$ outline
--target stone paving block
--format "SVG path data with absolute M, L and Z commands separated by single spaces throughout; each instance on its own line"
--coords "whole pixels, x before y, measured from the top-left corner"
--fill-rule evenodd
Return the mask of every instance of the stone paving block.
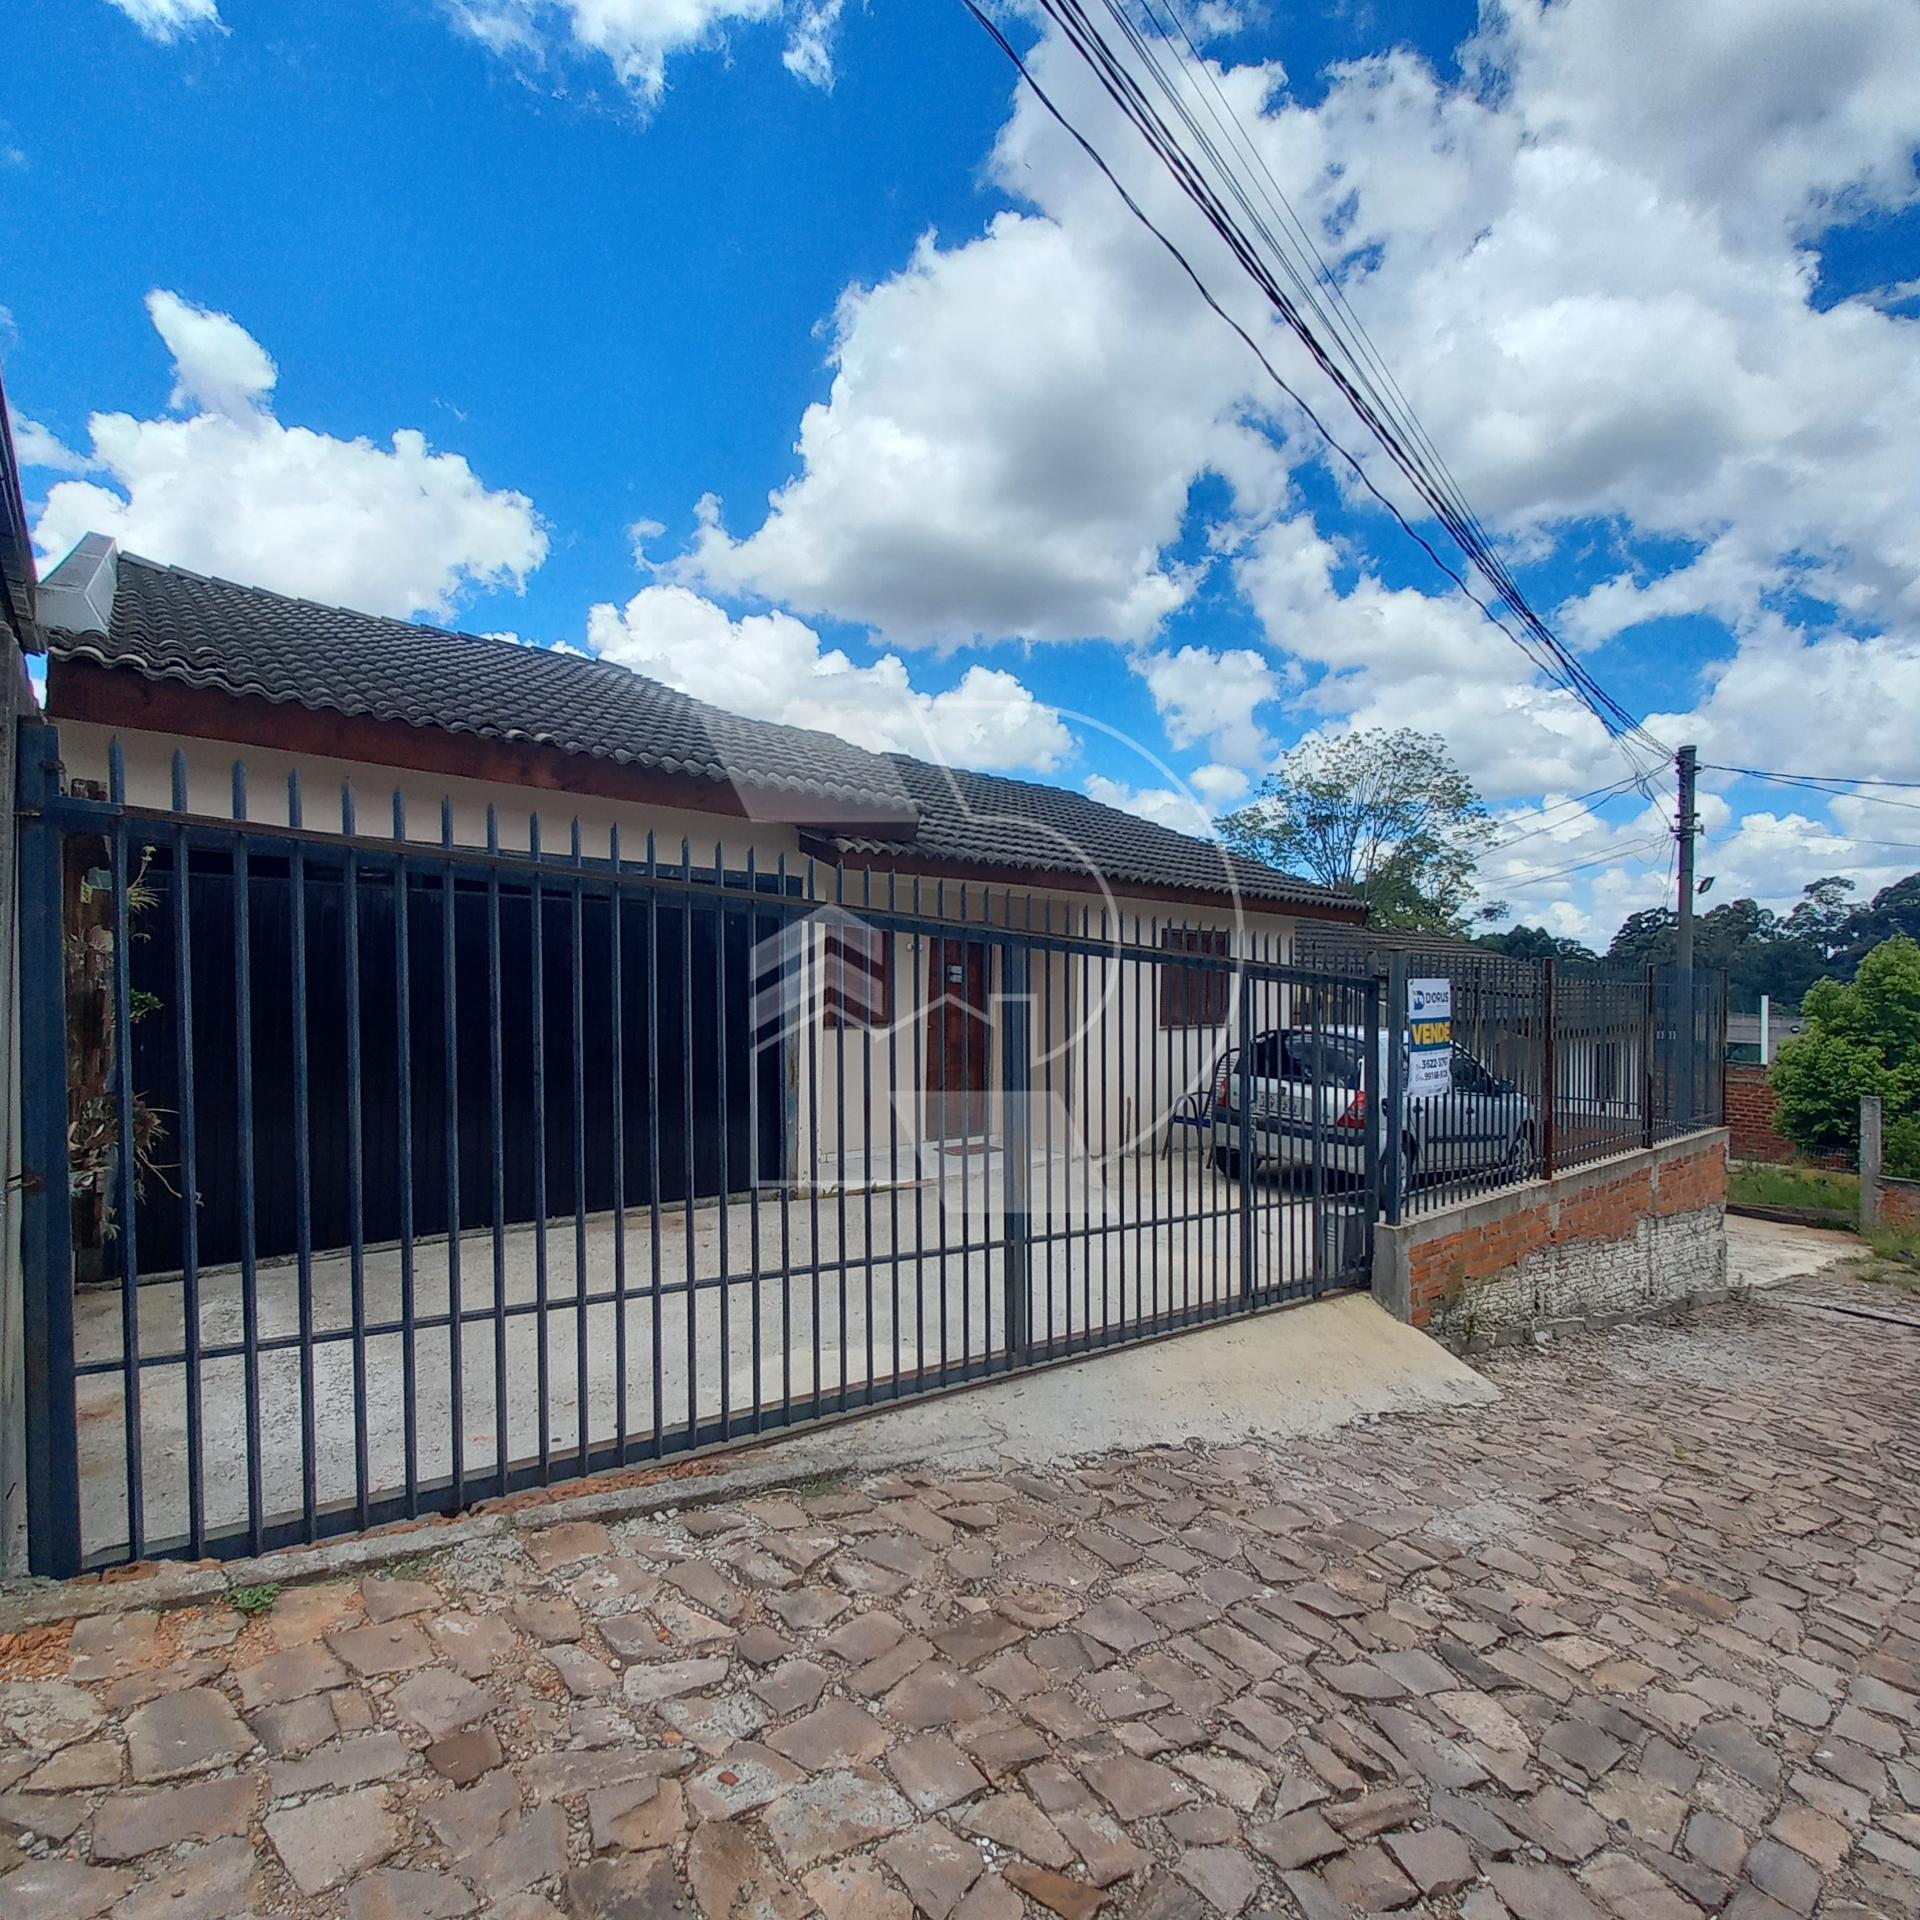
M 910 1805 L 877 1775 L 847 1771 L 820 1774 L 785 1791 L 768 1809 L 763 1821 L 770 1838 L 789 1872 L 798 1872 L 910 1826 L 914 1822 Z
M 503 1756 L 498 1737 L 490 1726 L 478 1725 L 452 1734 L 427 1746 L 424 1757 L 432 1770 L 458 1787 L 468 1785 L 501 1764 Z
M 887 1882 L 878 1870 L 865 1860 L 851 1859 L 816 1869 L 801 1882 L 806 1895 L 819 1909 L 825 1920 L 911 1920 L 913 1904 Z
M 347 1920 L 461 1920 L 479 1905 L 479 1897 L 458 1878 L 443 1872 L 401 1868 L 378 1868 L 356 1880 L 348 1890 Z
M 404 1673 L 429 1664 L 435 1657 L 433 1648 L 419 1626 L 409 1621 L 395 1621 L 383 1625 L 359 1627 L 327 1635 L 326 1646 L 357 1675 L 365 1678 Z
M 1460 1892 L 1477 1877 L 1476 1867 L 1466 1843 L 1457 1832 L 1444 1826 L 1414 1831 L 1393 1832 L 1383 1836 L 1382 1844 L 1405 1876 L 1413 1882 L 1423 1899 L 1431 1900 Z
M 124 1721 L 132 1779 L 142 1783 L 164 1781 L 226 1765 L 242 1758 L 256 1746 L 255 1738 L 222 1693 L 210 1687 L 193 1687 L 162 1696 L 134 1710 Z
M 803 1770 L 785 1757 L 762 1746 L 744 1742 L 728 1750 L 719 1760 L 694 1774 L 688 1784 L 688 1800 L 696 1817 L 702 1820 L 738 1816 L 765 1805 L 789 1787 L 806 1777 Z
M 334 1791 L 392 1779 L 414 1766 L 414 1754 L 397 1733 L 382 1731 L 350 1736 L 331 1747 L 323 1748 L 299 1760 L 274 1763 L 269 1772 L 271 1797 L 279 1800 L 319 1791 Z
M 980 1877 L 984 1865 L 978 1849 L 961 1839 L 938 1821 L 928 1821 L 883 1843 L 877 1857 L 904 1886 L 915 1907 L 930 1920 L 946 1920 Z
M 765 1744 L 812 1774 L 832 1767 L 852 1765 L 873 1758 L 888 1745 L 888 1730 L 869 1712 L 849 1701 L 833 1698 L 785 1728 L 768 1735 Z
M 160 1871 L 113 1907 L 113 1920 L 225 1920 L 251 1906 L 257 1865 L 252 1843 L 236 1835 L 193 1850 L 179 1865 Z
M 243 1710 L 249 1713 L 266 1706 L 282 1704 L 347 1684 L 347 1670 L 323 1645 L 312 1643 L 270 1655 L 252 1665 L 233 1670 Z
M 0 1911 L 10 1920 L 94 1920 L 134 1885 L 133 1877 L 123 1870 L 91 1867 L 65 1859 L 30 1860 L 0 1877 Z
M 244 1832 L 258 1785 L 257 1776 L 237 1776 L 174 1787 L 135 1789 L 107 1796 L 94 1813 L 90 1851 L 96 1864 L 117 1864 L 187 1841 L 205 1841 Z
M 566 1815 L 560 1805 L 551 1803 L 523 1815 L 510 1818 L 497 1838 L 462 1858 L 458 1870 L 485 1898 L 497 1900 L 564 1873 L 568 1860 Z
M 301 1894 L 313 1896 L 342 1885 L 391 1854 L 399 1844 L 403 1833 L 390 1808 L 385 1788 L 371 1787 L 317 1799 L 266 1815 L 263 1825 L 282 1864 Z
M 360 1582 L 360 1593 L 368 1622 L 377 1624 L 421 1614 L 437 1614 L 444 1610 L 447 1601 L 439 1588 L 425 1580 L 369 1576 Z
M 431 1739 L 440 1739 L 484 1718 L 499 1706 L 495 1694 L 446 1668 L 436 1667 L 413 1674 L 393 1689 L 390 1704 L 403 1717 Z

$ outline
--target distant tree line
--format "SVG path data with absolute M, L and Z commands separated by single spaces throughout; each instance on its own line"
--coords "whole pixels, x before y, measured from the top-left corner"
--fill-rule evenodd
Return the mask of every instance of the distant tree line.
M 1695 917 L 1695 965 L 1728 973 L 1731 1006 L 1751 1012 L 1764 994 L 1784 1011 L 1797 1011 L 1809 989 L 1820 980 L 1853 982 L 1868 954 L 1888 940 L 1903 936 L 1920 939 L 1920 872 L 1882 888 L 1869 902 L 1852 903 L 1853 881 L 1832 875 L 1810 883 L 1790 911 L 1780 914 L 1749 898 L 1733 899 Z M 1677 914 L 1671 906 L 1630 914 L 1603 954 L 1541 928 L 1521 926 L 1479 937 L 1478 944 L 1516 957 L 1626 966 L 1672 963 L 1677 953 Z

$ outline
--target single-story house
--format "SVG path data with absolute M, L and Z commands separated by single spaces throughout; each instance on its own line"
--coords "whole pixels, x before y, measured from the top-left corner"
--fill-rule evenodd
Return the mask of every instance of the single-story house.
M 728 876 L 743 910 L 711 914 L 664 899 L 646 930 L 582 913 L 562 877 L 541 895 L 539 942 L 526 899 L 492 912 L 480 882 L 444 913 L 422 880 L 401 922 L 390 892 L 368 895 L 356 925 L 364 1019 L 364 1156 L 369 1167 L 393 1160 L 383 1132 L 403 1017 L 411 1022 L 415 1229 L 446 1225 L 436 1186 L 447 1112 L 458 1114 L 460 1213 L 487 1217 L 489 1067 L 504 1077 L 508 1216 L 520 1219 L 606 1201 L 608 1092 L 571 1083 L 596 1074 L 610 1018 L 625 1017 L 628 1194 L 709 1194 L 771 1180 L 863 1185 L 888 1178 L 927 1142 L 986 1142 L 1003 1064 L 1004 926 L 1106 941 L 1149 958 L 1090 967 L 1082 953 L 1037 950 L 1024 982 L 1035 1077 L 1095 1155 L 1139 1149 L 1232 1039 L 1227 975 L 1158 962 L 1157 954 L 1291 959 L 1303 925 L 1356 927 L 1365 915 L 1352 899 L 1055 785 L 967 771 L 721 710 L 612 663 L 325 606 L 152 563 L 93 535 L 46 578 L 39 599 L 49 658 L 46 702 L 70 785 L 106 795 L 116 741 L 128 806 L 168 815 L 182 771 L 189 816 L 232 818 L 235 761 L 245 761 L 245 815 L 265 831 L 249 875 L 259 1252 L 291 1244 L 291 1109 L 283 1094 L 293 936 L 285 836 L 294 774 L 306 834 L 337 834 L 349 784 L 359 837 L 572 858 L 634 866 Z M 189 856 L 197 1088 L 202 1107 L 232 1078 L 232 861 Z M 337 860 L 301 883 L 314 1113 L 344 1097 L 334 1046 L 343 994 Z M 749 883 L 822 902 L 805 1032 L 767 1048 L 759 976 L 788 916 L 754 915 Z M 346 1199 L 332 1128 L 314 1120 L 312 1205 L 319 1244 L 343 1245 Z M 179 1074 L 175 1040 L 158 1020 L 136 1030 L 143 1089 L 164 1110 Z M 237 1132 L 202 1116 L 200 1186 L 207 1199 L 234 1180 Z M 614 938 L 628 971 L 659 954 L 646 986 L 659 1033 L 643 1047 L 638 1002 L 609 1003 Z M 178 958 L 168 937 L 141 940 L 136 984 L 167 1003 Z M 528 1057 L 544 1048 L 544 1155 L 529 1151 Z M 156 827 L 145 876 L 153 897 L 171 899 L 175 844 Z M 637 1141 L 650 1106 L 685 1164 L 648 1167 Z M 394 1197 L 368 1176 L 367 1234 L 391 1232 Z M 887 912 L 954 926 L 949 936 L 866 927 Z M 155 1208 L 148 1271 L 174 1231 L 172 1202 Z M 395 964 L 413 968 L 405 1016 L 391 1010 Z M 514 1011 L 512 1036 L 494 1039 L 490 993 Z

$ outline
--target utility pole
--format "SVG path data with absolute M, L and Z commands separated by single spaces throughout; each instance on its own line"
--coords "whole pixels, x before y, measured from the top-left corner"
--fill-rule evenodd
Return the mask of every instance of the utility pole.
M 1681 746 L 1676 757 L 1678 785 L 1678 846 L 1676 1062 L 1676 1121 L 1682 1126 L 1690 1126 L 1694 1116 L 1697 1067 L 1694 1000 L 1694 929 L 1697 747 L 1690 744 Z

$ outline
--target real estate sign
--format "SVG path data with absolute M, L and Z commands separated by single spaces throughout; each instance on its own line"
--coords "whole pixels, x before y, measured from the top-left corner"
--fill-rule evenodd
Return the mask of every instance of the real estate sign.
M 1410 980 L 1408 984 L 1409 1058 L 1407 1094 L 1410 1099 L 1430 1098 L 1449 1092 L 1451 1085 L 1451 982 L 1447 978 Z

